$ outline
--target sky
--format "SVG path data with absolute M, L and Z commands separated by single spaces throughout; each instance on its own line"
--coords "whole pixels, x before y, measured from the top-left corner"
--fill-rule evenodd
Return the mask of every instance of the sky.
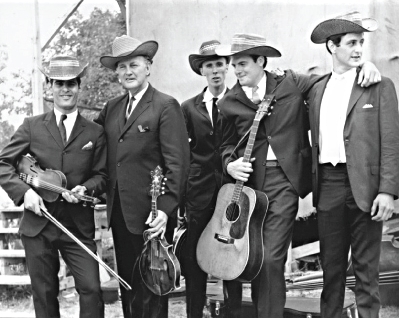
M 8 63 L 8 67 L 12 70 L 24 69 L 28 71 L 32 68 L 32 53 L 33 51 L 32 40 L 34 33 L 34 0 L 0 0 L 0 44 L 6 44 L 9 58 Z M 46 43 L 49 38 L 57 28 L 64 18 L 79 1 L 77 0 L 39 0 L 39 15 L 41 44 Z M 119 11 L 119 6 L 115 0 L 84 0 L 78 10 L 83 16 L 88 17 L 95 7 L 112 11 Z

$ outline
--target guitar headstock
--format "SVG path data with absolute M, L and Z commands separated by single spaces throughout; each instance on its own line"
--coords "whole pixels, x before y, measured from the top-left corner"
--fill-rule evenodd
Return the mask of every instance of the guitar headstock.
M 264 99 L 261 102 L 258 107 L 258 109 L 255 116 L 255 120 L 259 120 L 260 121 L 265 115 L 269 116 L 270 115 L 273 108 L 272 103 L 274 102 L 275 96 L 273 95 L 266 95 Z
M 152 182 L 150 191 L 150 195 L 151 195 L 153 200 L 154 200 L 159 196 L 165 192 L 163 190 L 166 188 L 164 187 L 166 178 L 165 179 L 163 173 L 162 175 L 162 170 L 160 166 L 158 166 L 149 174 L 151 174 Z

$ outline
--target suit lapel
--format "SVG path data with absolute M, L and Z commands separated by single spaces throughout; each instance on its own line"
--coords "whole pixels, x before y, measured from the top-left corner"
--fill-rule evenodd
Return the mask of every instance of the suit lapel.
M 232 89 L 235 95 L 236 99 L 242 103 L 243 104 L 255 110 L 255 112 L 258 108 L 258 106 L 253 103 L 246 95 L 244 91 L 238 81 L 237 81 L 236 85 Z
M 136 106 L 133 111 L 123 128 L 121 132 L 122 136 L 130 127 L 143 112 L 149 107 L 153 97 L 154 89 L 150 84 L 147 85 L 149 85 L 146 91 Z
M 274 74 L 267 72 L 266 71 L 267 79 L 266 86 L 266 90 L 265 94 L 271 94 L 274 90 L 276 88 L 277 84 L 276 76 Z
M 45 118 L 45 125 L 47 129 L 54 139 L 60 148 L 64 149 L 64 145 L 56 122 L 56 117 L 54 111 L 49 111 L 51 112 L 48 112 Z
M 120 131 L 122 131 L 125 125 L 126 121 L 126 106 L 128 102 L 129 98 L 129 94 L 125 94 L 127 95 L 120 101 L 118 105 L 120 109 L 119 108 L 119 113 L 117 119 L 117 126 L 119 126 Z
M 357 75 L 353 85 L 351 95 L 349 101 L 347 112 L 346 116 L 348 116 L 356 103 L 364 91 L 365 89 L 359 85 L 357 83 Z
M 325 89 L 328 82 L 331 76 L 331 72 L 330 74 L 320 81 L 319 83 L 315 84 L 317 87 L 314 100 L 314 117 L 313 119 L 315 123 L 315 136 L 317 140 L 313 142 L 318 143 L 319 135 L 320 118 L 320 114 L 321 104 Z
M 198 95 L 195 101 L 195 106 L 199 113 L 203 115 L 209 122 L 211 125 L 211 120 L 208 112 L 206 108 L 206 104 L 203 101 L 204 95 L 204 91 L 199 95 Z
M 84 131 L 86 124 L 83 119 L 83 118 L 78 111 L 78 114 L 70 136 L 65 147 L 69 147 L 67 146 L 79 135 Z

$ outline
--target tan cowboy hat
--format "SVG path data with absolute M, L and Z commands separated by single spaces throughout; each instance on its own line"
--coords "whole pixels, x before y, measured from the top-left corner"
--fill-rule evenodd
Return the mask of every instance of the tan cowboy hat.
M 344 33 L 356 33 L 371 32 L 375 31 L 378 27 L 377 21 L 371 18 L 362 18 L 359 12 L 355 11 L 322 22 L 316 26 L 311 35 L 311 41 L 317 44 L 325 43 L 327 39 L 331 36 Z
M 136 56 L 147 56 L 151 60 L 155 55 L 158 49 L 158 43 L 155 41 L 150 41 L 142 42 L 136 39 L 126 35 L 122 35 L 121 37 L 117 37 L 113 42 L 112 47 L 112 56 L 104 56 L 99 59 L 102 65 L 113 70 L 116 70 L 117 63 L 123 60 Z
M 52 57 L 47 67 L 43 68 L 38 68 L 47 78 L 57 80 L 69 80 L 75 78 L 82 78 L 86 73 L 88 63 L 84 65 L 79 62 L 74 56 L 64 55 L 59 55 Z
M 270 57 L 281 57 L 281 53 L 276 49 L 270 46 L 266 46 L 266 40 L 262 35 L 238 33 L 234 35 L 230 45 L 222 45 L 216 48 L 215 51 L 219 56 L 230 56 L 240 54 L 244 54 L 261 56 Z
M 215 52 L 215 48 L 219 46 L 220 42 L 216 40 L 210 40 L 212 41 L 207 41 L 202 43 L 199 50 L 199 54 L 193 54 L 189 55 L 189 63 L 193 71 L 199 75 L 202 75 L 200 71 L 200 69 L 205 61 L 217 58 L 219 57 Z M 224 57 L 227 59 L 227 63 L 229 63 L 230 58 L 228 57 Z

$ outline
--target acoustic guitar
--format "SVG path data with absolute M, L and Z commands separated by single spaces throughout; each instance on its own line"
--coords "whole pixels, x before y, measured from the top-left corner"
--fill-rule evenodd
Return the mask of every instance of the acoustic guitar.
M 224 280 L 252 281 L 260 271 L 264 259 L 263 240 L 263 226 L 269 202 L 265 193 L 246 187 L 243 181 L 236 181 L 235 184 L 226 184 L 219 190 L 214 214 L 201 235 L 196 250 L 198 263 L 202 270 L 211 275 Z M 243 162 L 250 162 L 252 152 L 260 121 L 267 114 L 274 97 L 273 95 L 266 95 L 265 99 L 260 104 L 254 119 L 243 158 Z
M 141 277 L 146 286 L 155 294 L 160 296 L 165 295 L 176 289 L 180 288 L 180 274 L 181 276 L 180 264 L 172 250 L 172 245 L 168 244 L 165 238 L 156 237 L 151 239 L 149 238 L 152 233 L 147 230 L 143 234 L 145 243 L 139 261 L 139 268 Z M 156 219 L 158 213 L 157 206 L 157 197 L 164 193 L 164 186 L 162 171 L 161 167 L 157 166 L 155 170 L 151 171 L 152 183 L 150 193 L 152 197 L 152 206 L 151 210 L 152 216 L 152 221 Z

